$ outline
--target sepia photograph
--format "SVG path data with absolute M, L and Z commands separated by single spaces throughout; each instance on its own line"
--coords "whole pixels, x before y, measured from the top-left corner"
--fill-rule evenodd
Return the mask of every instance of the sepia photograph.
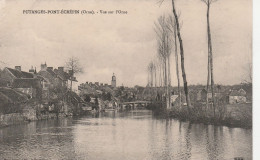
M 143 160 L 253 160 L 253 155 L 253 20 L 253 0 L 86 0 L 0 0 L 0 159 L 7 160 Z

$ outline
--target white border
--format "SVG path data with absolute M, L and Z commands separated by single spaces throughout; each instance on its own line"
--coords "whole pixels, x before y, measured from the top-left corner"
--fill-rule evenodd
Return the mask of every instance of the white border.
M 260 66 L 259 62 L 260 58 L 259 51 L 260 53 L 260 29 L 259 31 L 260 25 L 260 1 L 258 0 L 253 0 L 253 88 L 253 137 L 253 156 L 255 160 L 260 159 L 260 151 L 259 153 L 260 147 L 260 117 L 260 98 L 259 100 L 260 92 L 260 73 L 259 75 Z

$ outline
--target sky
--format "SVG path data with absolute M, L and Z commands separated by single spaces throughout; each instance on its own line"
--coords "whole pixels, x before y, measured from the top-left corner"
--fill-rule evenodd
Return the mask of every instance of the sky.
M 78 58 L 80 63 L 85 72 L 76 76 L 80 84 L 87 81 L 92 82 L 110 83 L 112 74 L 115 73 L 117 80 L 117 85 L 131 86 L 138 85 L 146 86 L 147 82 L 147 66 L 150 61 L 155 59 L 157 51 L 156 35 L 154 31 L 154 24 L 160 15 L 172 15 L 172 8 L 170 0 L 166 0 L 160 5 L 157 0 L 49 0 L 0 0 L 0 61 L 5 62 L 0 64 L 1 69 L 6 66 L 11 67 L 18 65 L 22 66 L 22 70 L 27 71 L 33 66 L 40 70 L 40 64 L 46 62 L 49 67 L 56 67 L 63 66 L 68 59 L 73 56 Z M 212 37 L 215 83 L 229 85 L 241 83 L 246 78 L 248 65 L 252 60 L 252 0 L 219 0 L 211 5 L 210 20 Z M 207 78 L 207 51 L 206 18 L 206 5 L 199 0 L 176 0 L 176 8 L 180 14 L 181 28 L 181 33 L 184 45 L 185 63 L 188 84 L 206 84 Z M 23 10 L 37 10 L 35 9 L 54 10 L 68 9 L 85 10 L 93 10 L 98 13 L 101 10 L 123 10 L 128 12 L 128 14 L 121 14 L 103 15 L 99 14 L 91 15 L 70 15 L 66 14 L 50 15 L 43 15 L 23 14 Z M 174 60 L 174 56 L 171 57 L 172 84 L 176 86 L 177 80 L 175 75 Z

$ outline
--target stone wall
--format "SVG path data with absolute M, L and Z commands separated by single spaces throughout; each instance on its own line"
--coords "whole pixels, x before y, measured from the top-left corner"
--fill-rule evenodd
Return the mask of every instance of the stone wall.
M 25 118 L 23 114 L 19 113 L 12 113 L 10 114 L 4 114 L 0 115 L 0 127 L 8 126 L 11 125 L 23 123 L 25 122 Z
M 26 106 L 22 113 L 16 113 L 4 114 L 0 114 L 0 127 L 1 127 L 18 124 L 25 123 L 32 121 L 39 120 L 51 119 L 55 119 L 64 117 L 68 116 L 72 116 L 69 111 L 69 107 L 66 103 L 62 108 L 61 113 L 58 114 L 54 113 L 48 113 L 50 112 L 42 113 L 38 112 L 35 110 L 39 109 L 39 105 L 35 104 L 35 107 L 32 103 L 32 106 Z

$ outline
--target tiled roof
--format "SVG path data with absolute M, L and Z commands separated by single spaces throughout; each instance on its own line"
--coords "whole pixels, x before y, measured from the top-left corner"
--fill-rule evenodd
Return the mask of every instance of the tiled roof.
M 75 92 L 69 91 L 71 92 L 68 92 L 70 96 L 76 100 L 77 100 L 78 103 L 84 103 L 84 102 Z
M 230 96 L 245 96 L 237 90 L 232 90 L 229 95 Z
M 52 69 L 48 68 L 45 70 L 47 71 L 54 77 L 56 77 L 56 74 Z
M 70 75 L 69 77 L 69 74 L 63 71 L 56 69 L 54 69 L 54 71 L 61 79 L 65 81 L 69 79 Z
M 9 68 L 5 68 L 8 70 L 17 78 L 33 78 L 33 74 L 27 72 L 21 71 L 15 69 Z
M 6 102 L 23 102 L 29 99 L 27 97 L 25 94 L 21 93 L 9 88 L 2 87 L 1 89 L 0 87 L 0 100 L 4 100 Z

